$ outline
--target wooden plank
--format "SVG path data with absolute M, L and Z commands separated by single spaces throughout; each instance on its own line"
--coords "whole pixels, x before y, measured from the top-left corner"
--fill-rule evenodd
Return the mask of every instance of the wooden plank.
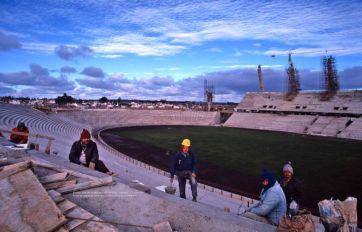
M 102 186 L 106 185 L 110 185 L 113 181 L 112 176 L 110 176 L 108 177 L 96 180 L 79 183 L 73 186 L 67 186 L 60 188 L 57 189 L 58 192 L 62 194 L 70 193 L 73 192 L 80 191 L 88 189 Z
M 76 226 L 76 228 L 73 228 L 75 226 L 72 224 L 77 224 L 77 222 L 69 222 L 72 220 L 77 220 L 69 218 L 67 222 L 69 227 L 64 226 L 55 231 L 58 232 L 70 232 L 69 228 L 72 228 L 72 232 L 80 231 L 89 232 L 114 232 L 118 231 L 115 227 L 109 224 L 107 224 L 93 221 L 82 220 L 84 221 L 85 222 L 80 225 Z M 62 198 L 64 201 L 61 202 L 57 205 L 63 213 L 67 214 L 70 210 L 77 208 L 81 208 L 69 200 L 64 200 L 64 199 L 61 195 L 61 194 L 54 190 L 51 190 L 47 192 L 53 199 Z M 78 215 L 77 218 L 81 218 L 82 214 L 79 214 L 79 209 L 76 211 L 71 214 L 66 215 L 70 217 L 72 216 L 75 217 L 74 215 Z M 97 217 L 93 215 L 92 220 L 101 221 L 103 221 Z M 82 209 L 81 211 L 82 213 L 86 210 Z M 79 219 L 78 219 L 79 221 L 83 221 Z
M 6 157 L 2 158 L 0 158 L 0 165 L 3 165 L 8 163 L 8 158 Z
M 8 177 L 4 179 L 0 180 L 1 195 L 0 200 L 0 228 L 10 231 L 52 231 L 65 223 L 66 219 L 62 213 L 54 203 L 30 169 L 29 169 Z
M 54 231 L 57 232 L 69 232 L 69 230 L 64 227 L 62 227 L 56 230 Z
M 43 184 L 54 183 L 52 182 L 62 181 L 66 179 L 69 175 L 69 173 L 67 172 L 60 172 L 62 173 L 58 173 L 42 177 L 39 178 L 39 181 Z
M 3 171 L 5 171 L 18 168 L 19 167 L 28 166 L 26 167 L 31 167 L 32 164 L 30 160 L 26 160 L 26 161 L 14 163 L 15 164 L 8 165 L 1 167 L 0 168 L 0 172 Z
M 23 171 L 31 167 L 31 162 L 29 161 L 23 161 L 25 162 L 21 162 L 10 165 L 7 165 L 0 168 L 0 180 Z
M 120 231 L 112 225 L 108 224 L 109 223 L 97 222 L 98 221 L 103 221 L 97 217 L 95 217 L 91 219 L 96 221 L 88 221 L 85 223 L 72 230 L 72 232 L 115 232 Z
M 86 220 L 78 220 L 76 219 L 70 220 L 63 226 L 67 229 L 70 230 L 70 231 L 84 223 L 85 223 L 87 219 L 91 219 L 95 216 L 94 215 L 85 210 L 80 207 L 76 207 L 71 211 L 66 214 L 67 216 L 81 218 Z
M 50 140 L 55 140 L 54 138 L 49 136 L 37 134 L 32 134 L 24 132 L 20 132 L 20 131 L 17 132 L 10 130 L 1 129 L 0 131 L 2 131 L 6 133 L 10 133 L 18 135 L 29 136 L 38 138 L 42 138 Z
M 49 195 L 55 203 L 58 203 L 64 200 L 64 199 L 60 193 L 54 190 L 49 190 L 48 193 Z
M 68 211 L 78 206 L 72 202 L 68 200 L 65 200 L 57 204 L 58 207 L 62 212 L 64 214 Z
M 55 189 L 56 189 L 67 186 L 74 186 L 76 184 L 77 180 L 73 179 L 75 180 L 64 181 L 52 183 L 44 185 L 43 185 L 46 190 Z
M 46 168 L 59 172 L 67 172 L 71 175 L 77 177 L 94 180 L 96 180 L 100 179 L 100 178 L 85 174 L 72 170 L 61 168 L 51 164 L 36 160 L 31 160 L 34 166 L 35 165 L 40 166 Z
M 157 224 L 153 226 L 153 232 L 172 232 L 172 229 L 170 224 L 167 220 L 166 222 L 164 222 Z

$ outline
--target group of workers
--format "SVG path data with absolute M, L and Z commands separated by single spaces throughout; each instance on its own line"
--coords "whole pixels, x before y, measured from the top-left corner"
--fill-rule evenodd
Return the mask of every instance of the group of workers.
M 263 170 L 261 177 L 261 181 L 262 187 L 260 197 L 260 201 L 256 204 L 246 209 L 243 216 L 259 221 L 276 225 L 278 224 L 283 215 L 286 215 L 289 209 L 289 205 L 294 201 L 296 205 L 300 203 L 301 193 L 300 185 L 298 180 L 293 177 L 293 167 L 291 166 L 291 162 L 289 162 L 283 166 L 283 177 L 279 183 L 271 172 L 267 170 Z M 194 153 L 190 150 L 191 142 L 189 139 L 184 139 L 182 142 L 180 151 L 176 153 L 172 161 L 170 182 L 172 184 L 175 174 L 178 178 L 180 198 L 186 198 L 185 191 L 186 180 L 188 179 L 190 184 L 192 195 L 192 200 L 196 202 L 197 192 L 196 169 L 196 159 Z
M 261 176 L 261 186 L 262 186 L 259 203 L 247 208 L 243 216 L 262 222 L 278 225 L 279 221 L 283 215 L 287 214 L 290 204 L 294 201 L 298 204 L 300 203 L 301 193 L 299 181 L 293 177 L 293 168 L 290 162 L 283 166 L 283 178 L 278 182 L 272 172 L 264 169 Z M 177 177 L 180 197 L 186 199 L 186 183 L 189 179 L 192 195 L 192 201 L 197 202 L 196 157 L 190 148 L 192 142 L 188 139 L 184 139 L 181 144 L 181 149 L 175 155 L 172 160 L 170 181 L 172 185 L 175 176 Z M 84 128 L 79 140 L 73 143 L 69 156 L 69 160 L 74 163 L 81 165 L 112 175 L 113 175 L 99 158 L 96 143 L 90 140 L 90 133 Z
M 261 177 L 261 190 L 260 199 L 258 203 L 246 209 L 243 216 L 259 221 L 276 225 L 278 225 L 280 218 L 287 213 L 290 204 L 294 201 L 299 205 L 301 194 L 299 181 L 293 177 L 293 168 L 289 162 L 283 166 L 283 178 L 278 182 L 273 174 L 267 170 L 263 170 Z M 188 138 L 182 141 L 180 151 L 176 153 L 172 161 L 170 182 L 173 183 L 175 174 L 178 180 L 180 197 L 186 199 L 185 189 L 187 180 L 189 180 L 192 194 L 192 201 L 197 202 L 196 159 L 195 154 L 190 150 L 191 142 Z M 96 143 L 91 140 L 91 134 L 87 129 L 83 129 L 80 136 L 80 139 L 74 142 L 69 153 L 69 160 L 74 163 L 105 173 L 109 175 L 115 174 L 107 168 L 102 160 L 100 160 Z M 19 132 L 28 133 L 20 135 L 16 133 L 11 133 L 9 140 L 17 144 L 28 142 L 28 136 L 29 130 L 22 121 L 16 127 L 12 129 L 12 132 Z

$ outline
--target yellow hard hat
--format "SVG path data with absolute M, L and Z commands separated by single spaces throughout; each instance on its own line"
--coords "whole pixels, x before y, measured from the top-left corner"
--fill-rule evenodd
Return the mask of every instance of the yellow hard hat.
M 191 141 L 189 139 L 185 139 L 183 140 L 181 145 L 189 147 L 191 146 Z

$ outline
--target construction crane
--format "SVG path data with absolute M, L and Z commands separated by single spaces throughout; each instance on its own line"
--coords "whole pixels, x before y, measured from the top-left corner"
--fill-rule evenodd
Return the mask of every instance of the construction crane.
M 212 103 L 214 99 L 215 95 L 215 90 L 213 85 L 208 85 L 207 80 L 204 80 L 204 101 L 206 102 L 207 106 L 207 111 L 211 111 Z
M 259 92 L 264 92 L 264 83 L 262 77 L 261 65 L 259 63 L 258 67 L 258 71 L 259 85 Z
M 326 101 L 330 99 L 336 94 L 339 89 L 339 85 L 337 73 L 337 70 L 334 57 L 330 56 L 329 57 L 325 56 L 322 60 L 322 69 L 323 67 L 321 78 L 321 83 L 323 83 L 323 87 L 325 91 L 321 94 L 320 99 Z
M 292 59 L 292 54 L 308 54 L 325 52 L 327 53 L 331 51 L 346 50 L 343 48 L 339 49 L 314 51 L 298 52 L 293 52 L 291 49 L 288 53 L 288 67 L 286 71 L 288 76 L 288 89 L 286 95 L 286 100 L 292 101 L 299 92 L 300 90 L 300 77 L 298 71 L 294 66 Z M 338 83 L 334 61 L 333 57 L 328 58 L 324 57 L 323 60 L 324 77 L 323 79 L 325 88 L 328 96 L 332 95 L 329 93 L 335 93 L 338 88 Z M 272 53 L 271 57 L 275 57 L 276 55 Z

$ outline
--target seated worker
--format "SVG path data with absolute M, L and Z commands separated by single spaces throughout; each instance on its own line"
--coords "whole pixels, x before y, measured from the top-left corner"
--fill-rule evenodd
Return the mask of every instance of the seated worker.
M 10 141 L 17 144 L 24 144 L 28 142 L 28 135 L 16 135 L 18 134 L 11 133 L 10 137 Z M 17 127 L 12 129 L 12 132 L 18 132 L 29 133 L 29 131 L 28 129 L 23 122 L 19 122 L 17 126 Z
M 289 211 L 290 204 L 293 200 L 294 201 L 299 205 L 300 204 L 301 194 L 301 189 L 299 181 L 294 177 L 293 172 L 293 167 L 291 166 L 291 162 L 289 161 L 288 163 L 283 166 L 283 177 L 280 182 L 280 184 L 284 192 L 286 198 L 287 204 L 287 211 Z
M 174 157 L 172 162 L 171 171 L 171 176 L 170 180 L 171 184 L 172 184 L 175 173 L 178 179 L 179 187 L 180 197 L 186 199 L 185 188 L 186 184 L 186 180 L 189 179 L 190 184 L 193 198 L 192 201 L 196 202 L 197 192 L 196 169 L 196 159 L 194 153 L 190 149 L 191 143 L 189 139 L 184 139 L 182 142 L 181 151 L 177 152 Z
M 247 217 L 254 220 L 275 225 L 278 225 L 280 220 L 286 213 L 287 209 L 285 196 L 283 191 L 281 187 L 277 181 L 272 173 L 266 170 L 263 170 L 262 177 L 262 185 L 261 198 L 259 202 L 255 205 L 247 209 L 243 216 Z
M 74 163 L 99 171 L 103 173 L 107 173 L 109 175 L 113 175 L 114 173 L 110 171 L 109 170 L 101 160 L 99 160 L 99 156 L 97 146 L 97 144 L 90 139 L 92 137 L 87 129 L 83 129 L 82 134 L 81 132 L 80 140 L 74 142 L 71 148 L 69 156 L 69 160 Z

